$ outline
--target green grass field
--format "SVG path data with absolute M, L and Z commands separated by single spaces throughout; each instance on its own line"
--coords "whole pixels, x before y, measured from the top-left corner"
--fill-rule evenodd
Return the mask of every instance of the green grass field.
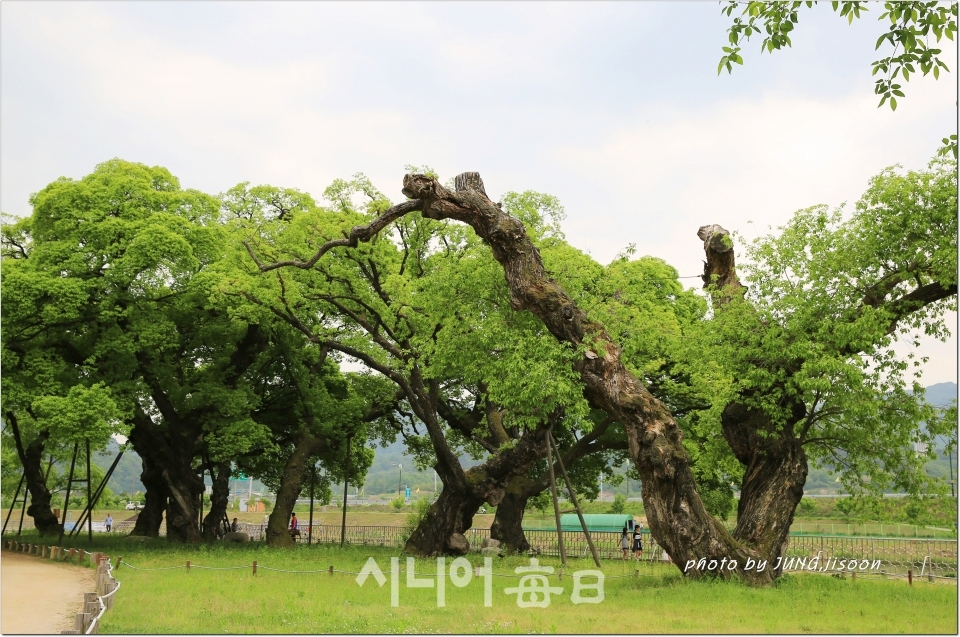
M 403 572 L 399 584 L 399 608 L 390 606 L 390 558 L 401 555 L 394 549 L 318 546 L 281 550 L 252 545 L 185 548 L 154 540 L 143 545 L 118 538 L 99 537 L 91 548 L 84 539 L 73 546 L 103 551 L 141 568 L 180 566 L 190 559 L 193 568 L 151 571 L 122 567 L 114 573 L 122 583 L 114 608 L 104 617 L 101 633 L 121 633 L 571 633 L 957 633 L 957 586 L 916 581 L 911 588 L 903 580 L 843 580 L 821 575 L 789 573 L 775 587 L 756 589 L 736 582 L 686 581 L 673 566 L 644 563 L 638 578 L 634 562 L 603 561 L 605 599 L 600 604 L 572 604 L 572 571 L 593 568 L 590 561 L 572 560 L 561 582 L 554 572 L 549 585 L 564 587 L 564 594 L 552 598 L 549 608 L 519 608 L 516 595 L 505 595 L 504 589 L 519 584 L 513 569 L 530 564 L 526 558 L 495 558 L 491 608 L 484 607 L 483 581 L 476 578 L 459 589 L 446 577 L 446 607 L 436 608 L 436 589 L 408 589 Z M 371 576 L 361 589 L 355 575 L 325 572 L 331 564 L 338 570 L 359 571 L 370 556 L 374 557 L 389 581 L 381 588 Z M 436 561 L 416 560 L 417 575 L 436 571 Z M 264 568 L 325 571 L 307 574 L 275 572 Z M 541 558 L 541 565 L 560 566 L 557 558 Z M 234 570 L 206 570 L 196 566 L 221 567 L 244 566 Z M 471 564 L 482 565 L 480 556 L 470 556 Z M 252 561 L 258 561 L 258 575 L 252 575 Z

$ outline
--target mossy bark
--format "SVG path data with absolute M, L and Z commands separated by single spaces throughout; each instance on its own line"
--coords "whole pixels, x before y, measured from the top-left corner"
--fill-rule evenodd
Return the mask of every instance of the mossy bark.
M 511 306 L 516 310 L 528 310 L 538 317 L 557 339 L 580 349 L 584 356 L 574 365 L 584 384 L 585 397 L 596 408 L 604 410 L 623 424 L 630 452 L 642 480 L 644 503 L 651 532 L 677 566 L 689 576 L 714 575 L 726 578 L 739 576 L 758 585 L 771 582 L 772 573 L 744 569 L 747 558 L 767 558 L 734 538 L 706 509 L 698 493 L 688 454 L 682 444 L 683 434 L 669 410 L 623 365 L 620 349 L 601 324 L 591 321 L 580 307 L 546 272 L 538 250 L 527 236 L 523 223 L 507 214 L 487 198 L 478 174 L 466 173 L 455 180 L 458 190 L 453 193 L 426 175 L 407 175 L 404 180 L 403 194 L 420 201 L 422 213 L 427 218 L 460 220 L 470 225 L 491 247 L 494 258 L 502 265 L 509 288 Z M 711 572 L 697 567 L 698 559 L 725 558 L 737 561 L 736 569 Z

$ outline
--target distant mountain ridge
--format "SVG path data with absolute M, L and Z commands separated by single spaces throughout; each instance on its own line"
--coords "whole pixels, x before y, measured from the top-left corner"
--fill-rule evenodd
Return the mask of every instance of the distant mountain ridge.
M 364 487 L 365 494 L 392 494 L 408 486 L 414 491 L 419 490 L 432 492 L 434 488 L 434 472 L 430 469 L 423 471 L 416 471 L 412 457 L 407 454 L 402 441 L 398 440 L 383 448 L 375 443 L 371 445 L 376 454 L 373 464 L 368 472 Z M 139 479 L 142 465 L 139 457 L 131 447 L 127 449 L 108 485 L 114 493 L 145 490 Z M 927 403 L 940 407 L 948 407 L 958 397 L 958 386 L 955 382 L 936 383 L 924 389 Z M 808 489 L 835 489 L 837 485 L 825 470 L 811 469 L 807 484 Z M 105 453 L 97 455 L 93 462 L 105 469 L 109 468 L 119 449 L 117 441 L 111 441 Z M 933 475 L 948 475 L 947 458 L 941 458 L 930 463 L 930 470 Z M 482 462 L 463 455 L 460 459 L 466 469 Z M 334 492 L 342 493 L 342 488 Z

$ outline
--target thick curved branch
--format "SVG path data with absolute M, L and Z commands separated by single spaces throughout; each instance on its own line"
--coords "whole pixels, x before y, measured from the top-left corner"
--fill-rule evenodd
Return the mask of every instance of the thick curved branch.
M 956 296 L 958 292 L 957 282 L 946 286 L 938 282 L 933 282 L 919 287 L 899 298 L 887 304 L 887 309 L 894 315 L 887 330 L 887 335 L 894 332 L 900 320 L 912 313 L 921 309 L 925 306 L 952 296 Z
M 365 226 L 354 226 L 345 238 L 329 241 L 322 245 L 314 255 L 306 261 L 290 260 L 266 264 L 260 261 L 249 242 L 245 241 L 243 243 L 252 259 L 262 273 L 283 267 L 296 267 L 302 269 L 311 269 L 325 253 L 336 247 L 356 247 L 360 241 L 367 242 L 388 225 L 407 214 L 421 209 L 421 201 L 411 200 L 394 206 Z

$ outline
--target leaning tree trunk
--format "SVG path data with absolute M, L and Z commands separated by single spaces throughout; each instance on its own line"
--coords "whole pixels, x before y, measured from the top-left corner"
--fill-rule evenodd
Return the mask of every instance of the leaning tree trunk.
M 296 541 L 290 535 L 289 524 L 296 502 L 310 473 L 310 460 L 323 447 L 323 441 L 305 431 L 300 434 L 293 452 L 286 462 L 277 492 L 275 505 L 269 517 L 266 533 L 267 546 L 284 547 L 293 547 Z
M 530 545 L 525 535 L 522 525 L 525 509 L 530 496 L 525 488 L 529 480 L 522 476 L 516 478 L 509 483 L 503 498 L 497 507 L 493 523 L 490 530 L 490 537 L 500 541 L 505 554 L 514 553 L 524 553 L 530 550 Z
M 455 179 L 457 193 L 451 192 L 426 175 L 405 175 L 403 193 L 419 201 L 424 217 L 436 219 L 456 219 L 467 223 L 490 245 L 495 259 L 503 266 L 513 309 L 533 312 L 559 341 L 583 348 L 583 357 L 574 365 L 583 380 L 585 396 L 592 405 L 607 412 L 623 424 L 631 456 L 642 479 L 644 503 L 652 535 L 677 566 L 689 575 L 713 574 L 728 578 L 737 574 L 756 584 L 772 582 L 772 574 L 744 568 L 748 559 L 768 558 L 735 540 L 719 521 L 708 513 L 697 490 L 689 456 L 682 444 L 682 432 L 671 414 L 623 364 L 620 349 L 601 324 L 593 321 L 545 271 L 539 252 L 527 236 L 523 223 L 502 211 L 487 198 L 478 174 L 466 172 Z M 735 560 L 734 568 L 719 570 L 715 567 L 725 558 L 725 565 Z
M 464 173 L 455 178 L 456 193 L 448 190 L 434 178 L 418 174 L 405 175 L 402 192 L 412 200 L 394 206 L 369 224 L 352 228 L 347 237 L 328 241 L 308 261 L 287 261 L 266 265 L 259 261 L 249 243 L 246 247 L 262 272 L 289 266 L 309 269 L 328 251 L 338 246 L 356 246 L 359 241 L 368 241 L 390 223 L 417 209 L 428 219 L 455 219 L 470 225 L 481 239 L 491 246 L 492 254 L 503 267 L 513 310 L 532 312 L 558 340 L 584 352 L 574 366 L 584 385 L 584 395 L 593 407 L 603 410 L 624 425 L 629 451 L 642 479 L 645 509 L 653 538 L 666 550 L 675 564 L 688 575 L 714 574 L 724 577 L 741 576 L 757 585 L 773 581 L 771 573 L 745 568 L 748 559 L 768 558 L 735 540 L 722 524 L 708 513 L 698 493 L 689 457 L 682 443 L 682 432 L 667 408 L 623 365 L 620 349 L 600 323 L 593 321 L 546 271 L 538 250 L 526 234 L 524 223 L 504 212 L 487 197 L 478 173 Z M 725 558 L 733 567 L 726 570 L 711 570 L 710 566 Z
M 217 540 L 220 523 L 226 515 L 227 508 L 229 501 L 229 482 L 231 474 L 230 462 L 219 462 L 212 467 L 216 472 L 213 479 L 210 510 L 203 519 L 202 530 L 204 541 L 212 542 Z
M 37 437 L 24 447 L 16 416 L 13 412 L 7 411 L 7 420 L 14 435 L 18 455 L 24 470 L 24 480 L 32 502 L 27 509 L 27 514 L 33 518 L 35 527 L 38 531 L 41 537 L 60 533 L 60 522 L 50 509 L 51 494 L 47 486 L 42 464 L 42 460 L 45 444 L 49 437 L 49 433 L 46 429 L 38 433 Z

